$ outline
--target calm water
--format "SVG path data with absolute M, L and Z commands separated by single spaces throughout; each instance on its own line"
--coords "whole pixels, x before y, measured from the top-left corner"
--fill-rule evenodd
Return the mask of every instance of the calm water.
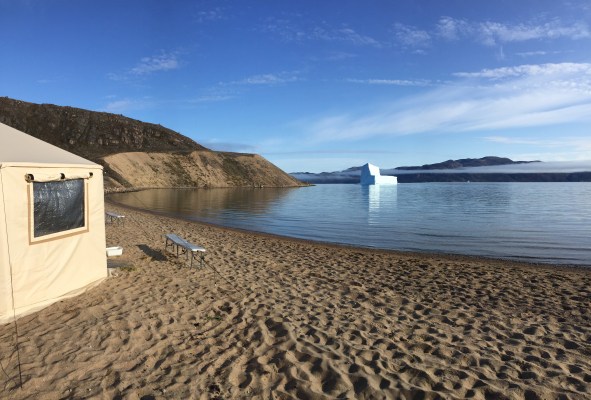
M 216 224 L 306 239 L 388 249 L 451 253 L 559 264 L 591 265 L 591 183 L 428 183 L 364 187 L 354 184 L 330 185 L 285 189 L 221 189 L 175 190 L 161 189 L 112 195 L 112 199 L 120 203 Z

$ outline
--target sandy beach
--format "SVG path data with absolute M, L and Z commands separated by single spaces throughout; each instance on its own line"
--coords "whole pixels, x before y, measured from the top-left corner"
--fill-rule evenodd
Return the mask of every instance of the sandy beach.
M 17 320 L 23 387 L 19 388 L 18 358 L 14 324 L 0 326 L 0 399 L 192 399 L 254 399 L 384 398 L 419 399 L 448 398 L 498 399 L 588 399 L 591 395 L 591 269 L 532 265 L 464 257 L 408 254 L 325 245 L 227 229 L 159 216 L 107 204 L 105 209 L 126 214 L 125 223 L 107 224 L 107 246 L 123 246 L 123 256 L 110 258 L 111 276 L 92 290 Z M 164 251 L 164 233 L 175 233 L 207 249 L 207 266 L 194 269 Z

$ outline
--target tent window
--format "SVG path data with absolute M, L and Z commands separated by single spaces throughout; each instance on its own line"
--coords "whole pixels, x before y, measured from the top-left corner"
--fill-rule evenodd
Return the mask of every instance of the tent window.
M 43 182 L 33 182 L 33 207 L 34 211 L 33 218 L 34 232 L 34 237 L 39 237 L 83 227 L 85 226 L 85 187 L 83 178 L 70 180 Z

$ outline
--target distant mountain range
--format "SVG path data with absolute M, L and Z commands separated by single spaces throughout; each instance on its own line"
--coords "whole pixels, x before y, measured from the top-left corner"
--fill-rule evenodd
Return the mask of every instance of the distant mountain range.
M 456 160 L 448 160 L 443 162 L 418 166 L 405 166 L 380 170 L 383 175 L 398 176 L 398 183 L 441 182 L 591 182 L 591 165 L 582 164 L 572 168 L 551 168 L 552 163 L 543 163 L 539 161 L 516 161 L 503 157 L 488 156 L 483 158 L 473 159 L 469 158 Z M 299 172 L 290 174 L 297 179 L 310 184 L 335 183 L 359 183 L 360 167 L 352 167 L 342 171 L 317 173 Z
M 482 158 L 476 159 L 466 158 L 468 159 L 450 160 L 433 164 L 428 164 L 420 166 L 404 166 L 395 168 L 395 170 L 431 170 L 452 169 L 470 167 L 496 166 L 505 165 L 525 164 L 539 162 L 541 161 L 514 161 L 508 158 L 502 157 L 487 156 Z

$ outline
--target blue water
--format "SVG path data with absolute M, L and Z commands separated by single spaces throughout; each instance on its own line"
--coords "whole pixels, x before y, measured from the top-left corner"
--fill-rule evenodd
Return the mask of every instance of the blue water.
M 463 254 L 534 262 L 591 266 L 591 183 L 426 183 L 422 184 L 401 184 L 394 186 L 362 186 L 354 184 L 330 185 L 284 189 L 267 188 L 263 189 L 215 189 L 179 190 L 159 189 L 111 195 L 113 200 L 120 203 L 195 220 L 244 229 L 320 241 L 396 250 Z

